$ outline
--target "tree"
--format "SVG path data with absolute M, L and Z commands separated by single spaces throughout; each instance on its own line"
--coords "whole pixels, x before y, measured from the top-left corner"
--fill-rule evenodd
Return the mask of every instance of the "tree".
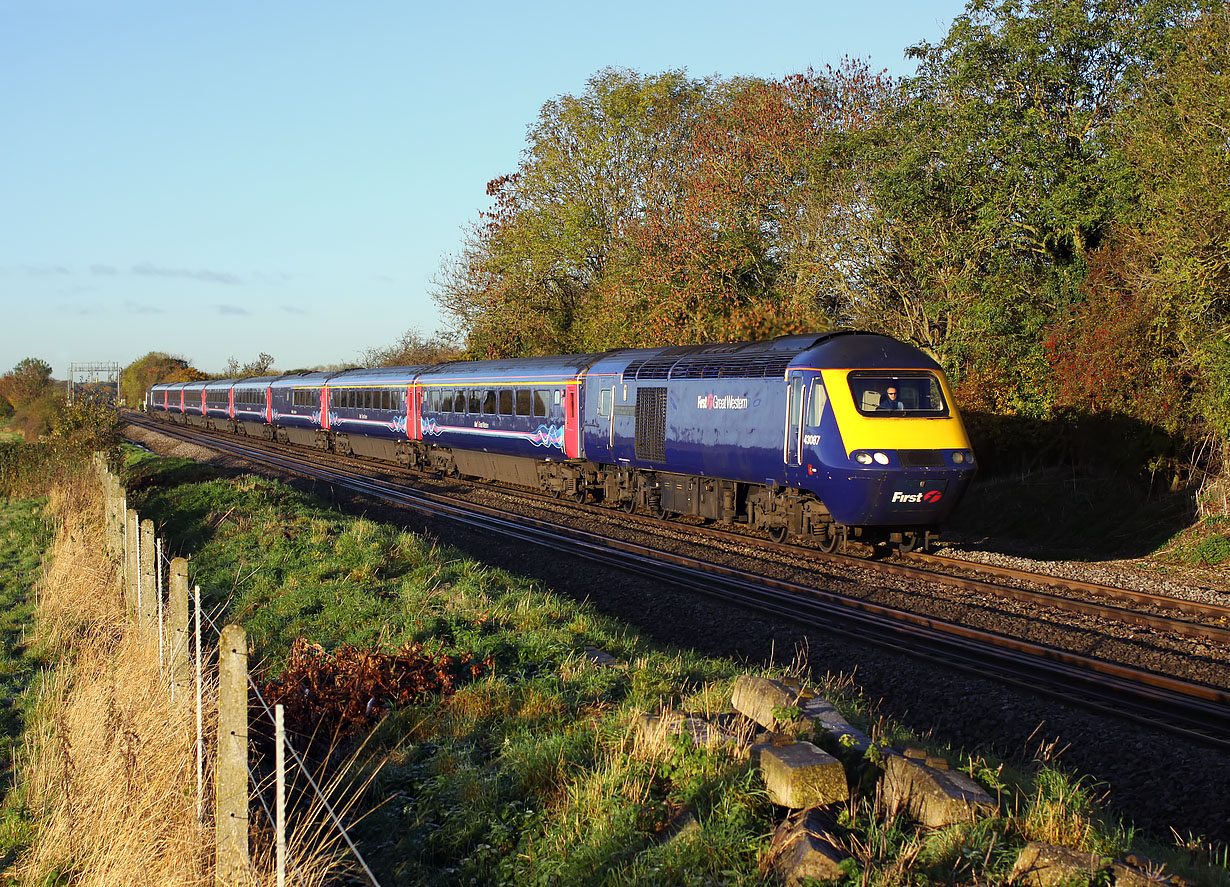
M 1226 151 L 1230 120 L 1230 9 L 1219 3 L 1170 33 L 1175 50 L 1161 58 L 1155 71 L 1146 76 L 1122 115 L 1115 142 L 1123 165 L 1133 169 L 1138 180 L 1137 198 L 1115 227 L 1086 290 L 1087 299 L 1075 312 L 1052 325 L 1051 357 L 1063 401 L 1132 415 L 1193 439 L 1211 436 L 1218 444 L 1205 450 L 1230 456 L 1230 252 L 1230 155 Z
M 127 366 L 121 374 L 120 387 L 125 402 L 131 406 L 142 403 L 147 389 L 153 384 L 196 381 L 207 378 L 205 374 L 191 365 L 185 358 L 161 352 L 151 352 Z
M 15 410 L 20 410 L 38 399 L 52 383 L 52 367 L 41 359 L 30 357 L 22 360 L 8 373 L 0 378 L 0 396 Z
M 270 374 L 274 363 L 274 357 L 262 351 L 256 359 L 241 366 L 236 358 L 230 357 L 223 371 L 221 378 L 257 377 Z
M 623 262 L 622 249 L 628 227 L 644 216 L 666 211 L 676 198 L 684 176 L 681 148 L 709 88 L 708 81 L 688 79 L 681 71 L 649 76 L 608 68 L 591 77 L 581 96 L 563 96 L 546 103 L 529 132 L 529 142 L 516 172 L 493 180 L 487 189 L 495 204 L 472 230 L 460 254 L 444 264 L 432 294 L 475 355 L 492 356 L 584 350 L 589 328 L 611 322 L 609 311 L 592 298 L 613 268 Z
M 460 346 L 445 336 L 437 335 L 425 338 L 418 330 L 410 329 L 403 333 L 397 341 L 389 347 L 369 349 L 363 353 L 363 364 L 370 367 L 430 365 L 455 359 L 461 356 L 462 350 Z
M 917 75 L 904 82 L 904 100 L 883 145 L 874 200 L 885 218 L 886 270 L 893 285 L 879 293 L 875 307 L 898 317 L 926 316 L 930 341 L 957 379 L 983 378 L 998 389 L 995 406 L 1003 411 L 1045 415 L 1051 406 L 1043 341 L 1045 326 L 1078 304 L 1090 254 L 1102 243 L 1134 191 L 1131 170 L 1116 161 L 1110 125 L 1135 86 L 1152 71 L 1171 43 L 1169 24 L 1191 5 L 1139 0 L 972 0 L 940 44 L 921 44 L 910 51 L 920 64 Z
M 859 175 L 850 141 L 873 125 L 890 95 L 890 81 L 861 63 L 847 60 L 839 69 L 807 73 L 775 81 L 735 80 L 716 92 L 695 126 L 687 147 L 690 176 L 669 213 L 646 216 L 632 233 L 636 259 L 607 296 L 629 325 L 622 340 L 603 344 L 647 345 L 658 341 L 691 342 L 760 338 L 829 327 L 836 304 L 834 296 L 848 262 L 841 231 L 844 217 L 859 211 Z

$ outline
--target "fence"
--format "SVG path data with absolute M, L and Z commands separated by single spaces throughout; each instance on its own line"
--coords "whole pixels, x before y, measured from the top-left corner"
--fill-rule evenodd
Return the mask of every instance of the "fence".
M 152 520 L 142 518 L 127 505 L 127 492 L 99 454 L 94 461 L 104 492 L 104 516 L 108 548 L 119 563 L 118 590 L 139 630 L 157 632 L 160 672 L 167 677 L 170 696 L 196 693 L 196 800 L 198 821 L 205 823 L 212 817 L 215 839 L 215 884 L 228 887 L 251 883 L 254 876 L 249 843 L 251 810 L 254 798 L 274 828 L 277 887 L 301 881 L 287 847 L 286 773 L 288 764 L 296 768 L 308 790 L 373 887 L 380 887 L 330 800 L 285 734 L 281 704 L 270 708 L 248 671 L 248 650 L 245 629 L 232 623 L 220 627 L 202 607 L 200 586 L 189 589 L 187 559 L 178 556 L 167 560 Z M 274 800 L 272 810 L 258 777 L 249 764 L 250 698 L 255 700 L 255 718 L 266 718 L 274 736 L 275 754 Z M 216 706 L 217 722 L 212 794 L 206 790 L 207 755 L 205 720 L 205 706 Z M 217 698 L 207 698 L 204 676 L 207 665 L 217 668 Z

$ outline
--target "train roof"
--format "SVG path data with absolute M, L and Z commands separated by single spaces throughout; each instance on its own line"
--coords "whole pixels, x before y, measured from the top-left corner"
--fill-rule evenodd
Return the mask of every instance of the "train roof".
M 268 383 L 270 388 L 298 388 L 323 386 L 333 374 L 329 370 L 288 374 L 276 377 Z
M 939 364 L 924 352 L 916 347 L 884 335 L 851 330 L 834 333 L 811 349 L 805 356 L 808 365 L 820 369 L 917 369 L 940 370 Z
M 424 384 L 473 383 L 489 380 L 509 382 L 521 376 L 524 380 L 540 381 L 573 379 L 604 355 L 603 353 L 471 361 L 451 361 L 423 368 L 419 378 Z
M 330 377 L 329 386 L 370 385 L 387 385 L 410 384 L 428 366 L 398 366 L 394 367 L 357 368 L 341 371 Z

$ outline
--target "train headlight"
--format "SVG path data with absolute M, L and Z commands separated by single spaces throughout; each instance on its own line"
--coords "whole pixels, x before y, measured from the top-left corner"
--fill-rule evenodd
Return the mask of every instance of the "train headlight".
M 961 451 L 955 451 L 952 455 L 952 459 L 953 463 L 959 465 L 964 463 L 965 459 L 964 453 Z
M 872 463 L 873 459 L 870 453 L 863 452 L 859 452 L 854 454 L 855 461 L 863 465 L 868 465 Z
M 884 452 L 876 452 L 873 457 L 875 462 L 881 465 L 889 465 L 889 458 Z

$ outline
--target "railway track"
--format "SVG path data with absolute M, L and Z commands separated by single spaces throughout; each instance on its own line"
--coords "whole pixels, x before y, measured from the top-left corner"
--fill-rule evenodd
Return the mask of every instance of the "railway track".
M 382 463 L 368 463 L 129 416 L 129 423 L 272 467 L 313 478 L 365 496 L 457 521 L 476 529 L 558 549 L 785 618 L 847 632 L 859 638 L 984 676 L 992 675 L 1031 693 L 1042 693 L 1108 714 L 1144 723 L 1230 750 L 1230 693 L 1224 688 L 1022 639 L 801 583 L 773 578 L 651 545 L 581 529 L 557 517 L 533 517 L 439 492 L 407 488 L 403 481 L 414 474 Z M 939 583 L 982 595 L 1010 599 L 1032 607 L 1061 609 L 1093 620 L 1110 620 L 1230 648 L 1229 613 L 1223 608 L 996 568 L 996 583 L 946 559 L 914 558 L 911 564 L 814 553 L 821 564 L 860 569 L 916 582 Z M 730 542 L 770 557 L 781 556 L 783 546 L 720 529 L 687 525 L 684 529 L 698 538 Z M 658 523 L 652 518 L 619 514 L 619 520 Z M 588 505 L 585 509 L 610 518 L 612 510 Z M 553 499 L 515 492 L 559 508 Z

